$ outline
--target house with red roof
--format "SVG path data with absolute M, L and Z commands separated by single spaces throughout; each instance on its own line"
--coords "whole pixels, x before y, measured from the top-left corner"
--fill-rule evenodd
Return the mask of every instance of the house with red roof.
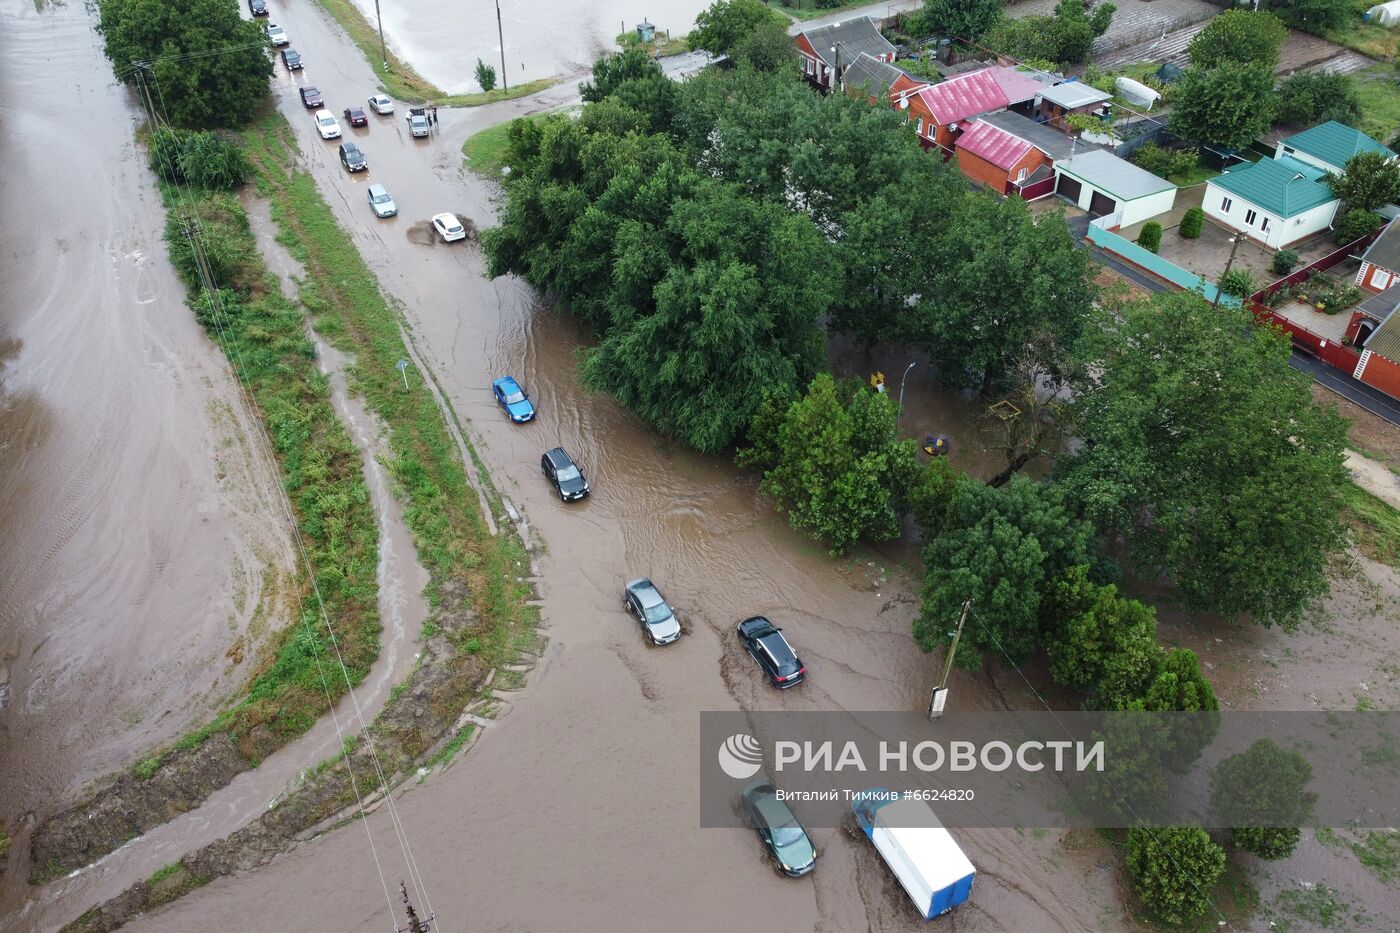
M 1047 85 L 1032 75 L 1014 68 L 994 66 L 954 77 L 940 83 L 892 95 L 892 106 L 904 111 L 924 147 L 940 149 L 946 158 L 952 156 L 957 138 L 972 125 L 973 118 L 983 114 L 1001 111 L 1013 105 L 1030 106 Z
M 956 138 L 955 145 L 957 167 L 970 179 L 999 195 L 1016 193 L 1043 166 L 1048 173 L 1051 161 L 1044 152 L 1027 142 L 989 123 L 980 121 L 973 123 Z

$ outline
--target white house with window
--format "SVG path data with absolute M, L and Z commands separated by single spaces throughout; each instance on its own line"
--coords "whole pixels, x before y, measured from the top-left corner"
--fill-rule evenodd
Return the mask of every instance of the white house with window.
M 1207 216 L 1274 249 L 1282 249 L 1309 236 L 1331 228 L 1340 202 L 1322 179 L 1322 169 L 1289 156 L 1281 156 L 1231 170 L 1207 182 L 1202 206 Z

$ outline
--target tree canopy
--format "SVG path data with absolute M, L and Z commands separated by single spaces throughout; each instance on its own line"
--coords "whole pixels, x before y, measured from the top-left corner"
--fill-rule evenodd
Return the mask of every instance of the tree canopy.
M 924 0 L 923 6 L 908 18 L 907 28 L 910 34 L 917 36 L 942 35 L 973 41 L 981 39 L 1002 17 L 1005 0 Z
M 630 48 L 599 58 L 592 67 L 592 79 L 580 85 L 581 98 L 586 102 L 596 102 L 605 99 L 626 82 L 652 77 L 665 77 L 661 67 L 642 48 Z
M 689 42 L 692 48 L 702 49 L 718 56 L 735 57 L 738 49 L 754 33 L 763 29 L 766 24 L 782 25 L 785 36 L 788 20 L 760 0 L 717 0 L 696 16 L 695 27 L 689 35 Z M 790 45 L 790 40 L 785 39 L 785 44 Z
M 1126 841 L 1127 853 L 1126 863 L 1134 891 L 1151 914 L 1160 921 L 1171 924 L 1185 924 L 1204 914 L 1211 907 L 1210 890 L 1224 872 L 1226 861 L 1224 850 L 1212 840 L 1204 830 L 1192 827 L 1138 828 L 1129 830 Z
M 1088 443 L 1056 466 L 1073 502 L 1104 531 L 1123 535 L 1146 572 L 1165 572 L 1177 586 L 1188 607 L 1231 615 L 1249 612 L 1259 623 L 1293 625 L 1311 602 L 1328 591 L 1327 562 L 1347 540 L 1338 516 L 1347 475 L 1343 463 L 1347 424 L 1331 409 L 1324 410 L 1311 398 L 1309 377 L 1289 367 L 1290 343 L 1280 332 L 1257 326 L 1246 310 L 1212 306 L 1194 293 L 1170 293 L 1124 306 L 1103 317 L 1092 338 L 1100 361 L 1097 379 L 1083 388 L 1072 409 L 1079 434 Z
M 1312 125 L 1332 120 L 1353 126 L 1361 117 L 1361 102 L 1355 78 L 1350 75 L 1318 71 L 1297 73 L 1285 79 L 1278 88 L 1278 109 L 1276 118 L 1279 122 Z
M 1281 747 L 1270 738 L 1257 740 L 1249 749 L 1222 761 L 1211 775 L 1210 807 L 1216 817 L 1234 827 L 1232 834 L 1237 845 L 1264 859 L 1280 859 L 1292 854 L 1299 837 L 1298 827 L 1311 816 L 1317 797 L 1306 789 L 1312 778 L 1312 768 L 1299 752 Z
M 1087 61 L 1094 40 L 1107 31 L 1117 7 L 1111 3 L 1099 3 L 1090 14 L 1086 11 L 1082 0 L 1059 0 L 1053 17 L 1039 16 L 1000 19 L 987 35 L 985 43 L 999 53 L 1025 60 L 1047 61 L 1059 65 L 1078 64 Z
M 192 129 L 242 126 L 253 118 L 267 94 L 268 80 L 273 72 L 267 36 L 260 22 L 240 18 L 237 6 L 224 0 L 100 0 L 97 30 L 104 38 L 105 52 L 120 80 L 134 85 L 143 72 L 159 90 L 170 123 Z M 132 67 L 135 62 L 149 63 L 146 71 Z
M 1202 68 L 1212 68 L 1224 62 L 1265 64 L 1271 70 L 1277 65 L 1282 44 L 1287 38 L 1287 29 L 1277 17 L 1267 12 L 1253 12 L 1246 10 L 1227 10 L 1212 18 L 1202 30 L 1193 37 L 1188 47 L 1189 60 L 1192 65 Z
M 841 554 L 858 539 L 885 540 L 898 536 L 900 515 L 917 472 L 915 441 L 896 437 L 896 405 L 888 396 L 855 383 L 841 387 L 825 372 L 812 380 L 805 396 L 786 405 L 770 398 L 750 428 L 750 447 L 740 452 L 739 464 L 763 469 L 762 492 L 777 498 L 793 526 L 829 543 L 833 554 Z
M 1400 167 L 1393 158 L 1381 153 L 1368 151 L 1359 153 L 1348 159 L 1340 176 L 1330 173 L 1324 178 L 1334 193 L 1344 202 L 1349 210 L 1373 211 L 1391 202 L 1400 195 Z
M 957 664 L 973 669 L 981 665 L 980 648 L 1008 655 L 1016 664 L 1025 660 L 1040 644 L 1041 601 L 1050 583 L 1076 564 L 1088 564 L 1092 556 L 1092 536 L 1088 526 L 1074 518 L 1066 508 L 1058 488 L 1016 476 L 1004 487 L 994 488 L 967 477 L 961 478 L 952 492 L 943 529 L 925 529 L 932 536 L 924 550 L 925 580 L 921 613 L 914 623 L 915 642 L 927 652 L 947 642 L 947 634 L 965 599 L 972 597 L 977 619 L 968 623 L 959 647 Z
M 1349 16 L 1355 16 L 1354 7 L 1336 0 L 1264 0 L 1261 8 L 1277 14 L 1286 25 L 1310 33 L 1323 36 L 1332 31 L 1340 28 L 1346 23 Z
M 1183 74 L 1172 91 L 1172 111 L 1168 118 L 1168 129 L 1177 136 L 1191 141 L 1242 150 L 1270 126 L 1277 106 L 1272 69 L 1268 65 L 1224 60 L 1211 68 L 1191 66 Z

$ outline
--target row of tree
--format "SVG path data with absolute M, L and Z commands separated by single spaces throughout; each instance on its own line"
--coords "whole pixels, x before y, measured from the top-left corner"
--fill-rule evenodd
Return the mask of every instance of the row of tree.
M 1079 64 L 1087 61 L 1094 40 L 1108 30 L 1116 7 L 1111 3 L 1099 3 L 1090 9 L 1085 0 L 1060 0 L 1051 16 L 1040 15 L 1012 18 L 1005 15 L 1003 0 L 926 0 L 921 8 L 906 19 L 904 29 L 915 38 L 942 36 L 979 43 L 1022 60 L 1043 62 L 1058 66 Z

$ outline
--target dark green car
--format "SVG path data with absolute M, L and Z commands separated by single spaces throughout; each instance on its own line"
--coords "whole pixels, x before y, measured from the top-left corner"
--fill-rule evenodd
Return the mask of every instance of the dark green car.
M 776 788 L 768 781 L 759 779 L 745 787 L 740 797 L 745 822 L 755 830 L 784 873 L 790 877 L 799 877 L 811 872 L 815 865 L 815 846 L 793 812 L 778 796 Z

